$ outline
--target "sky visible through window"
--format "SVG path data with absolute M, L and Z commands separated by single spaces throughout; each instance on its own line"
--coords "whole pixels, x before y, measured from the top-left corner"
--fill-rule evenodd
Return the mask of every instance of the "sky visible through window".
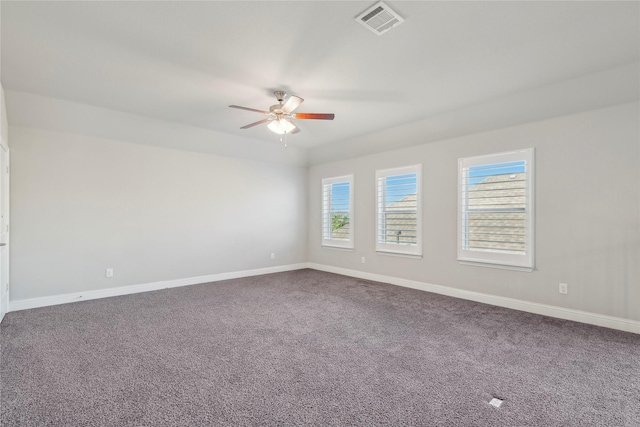
M 496 175 L 520 173 L 525 172 L 525 161 L 516 161 L 512 162 L 484 165 L 469 167 L 467 174 L 467 184 L 472 185 L 479 183 L 485 180 L 487 177 Z
M 520 173 L 525 172 L 525 161 L 512 162 L 468 167 L 468 179 L 467 183 L 471 185 L 479 183 L 483 181 L 488 177 L 494 175 Z M 416 189 L 417 183 L 415 174 L 406 174 L 385 177 L 385 184 L 390 184 L 392 179 L 392 184 L 402 191 L 387 193 L 386 202 L 386 207 L 410 195 L 416 194 Z M 335 213 L 349 213 L 349 182 L 341 182 L 332 185 L 332 211 Z
M 348 214 L 350 205 L 349 196 L 350 182 L 341 182 L 332 184 L 331 191 L 331 210 L 333 214 L 341 213 Z
M 391 204 L 401 200 L 410 195 L 416 194 L 417 183 L 416 178 L 417 177 L 415 173 L 408 174 L 389 176 L 385 178 L 385 186 L 388 188 L 394 188 L 394 190 L 387 191 L 385 201 L 385 206 L 389 206 Z
M 505 163 L 475 166 L 468 168 L 468 184 L 472 185 L 484 181 L 487 177 L 500 174 L 509 174 L 525 172 L 525 161 L 517 161 Z M 394 186 L 402 191 L 392 192 L 388 192 L 386 199 L 387 206 L 415 193 L 417 184 L 415 174 L 405 174 L 385 177 L 386 185 L 390 184 L 389 180 L 392 180 Z M 349 213 L 349 183 L 346 182 L 332 184 L 332 211 L 335 213 Z

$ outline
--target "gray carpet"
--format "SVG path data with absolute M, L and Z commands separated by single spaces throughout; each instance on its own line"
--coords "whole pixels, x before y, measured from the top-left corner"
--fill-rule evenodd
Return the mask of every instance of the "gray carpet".
M 1 324 L 1 426 L 214 426 L 231 425 L 550 426 L 640 426 L 640 335 L 548 318 L 409 289 L 310 270 L 296 271 L 9 313 Z M 499 409 L 488 404 L 493 396 L 505 400 Z

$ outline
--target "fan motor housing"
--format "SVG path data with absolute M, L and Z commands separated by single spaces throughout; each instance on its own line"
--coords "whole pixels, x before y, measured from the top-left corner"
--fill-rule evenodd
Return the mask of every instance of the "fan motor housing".
M 282 106 L 282 104 L 277 104 L 270 106 L 269 110 L 270 112 L 271 113 L 277 115 L 288 115 L 281 110 Z

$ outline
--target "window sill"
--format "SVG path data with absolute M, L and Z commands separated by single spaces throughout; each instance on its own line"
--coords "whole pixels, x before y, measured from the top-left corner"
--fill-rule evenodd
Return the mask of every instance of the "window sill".
M 460 260 L 459 258 L 458 262 L 462 265 L 466 265 L 482 267 L 509 270 L 515 271 L 532 272 L 534 269 L 531 267 L 518 266 L 492 263 L 474 261 Z
M 376 253 L 380 255 L 399 257 L 417 259 L 421 259 L 423 258 L 422 254 L 414 254 L 398 252 L 386 251 L 377 250 Z
M 343 251 L 354 251 L 354 247 L 349 247 L 333 245 L 323 244 L 320 246 L 324 249 L 336 250 Z

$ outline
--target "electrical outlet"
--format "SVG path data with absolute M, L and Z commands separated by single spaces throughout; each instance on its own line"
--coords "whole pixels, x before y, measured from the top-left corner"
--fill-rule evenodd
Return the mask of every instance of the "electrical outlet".
M 562 294 L 568 294 L 568 284 L 564 283 L 559 283 L 559 293 Z
M 365 264 L 366 262 L 366 260 L 364 256 L 362 257 L 361 258 L 361 263 Z
M 275 259 L 275 253 L 272 252 L 270 256 L 272 260 Z
M 114 273 L 114 272 L 113 268 L 107 268 L 106 271 L 106 277 L 108 278 L 112 278 Z

